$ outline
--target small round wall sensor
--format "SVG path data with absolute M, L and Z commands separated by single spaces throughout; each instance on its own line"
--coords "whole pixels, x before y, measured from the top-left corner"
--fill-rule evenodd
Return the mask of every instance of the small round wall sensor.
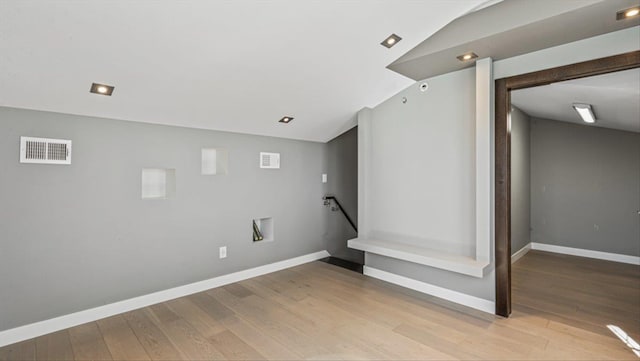
M 427 82 L 422 82 L 424 83 L 421 83 L 419 87 L 422 92 L 424 92 L 428 90 L 429 86 Z
M 402 103 L 405 104 L 403 103 L 407 103 L 407 98 L 405 97 L 402 98 Z

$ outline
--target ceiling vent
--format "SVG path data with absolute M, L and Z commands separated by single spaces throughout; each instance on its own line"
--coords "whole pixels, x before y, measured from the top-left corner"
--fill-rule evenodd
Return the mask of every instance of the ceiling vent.
M 20 146 L 20 163 L 27 163 L 50 164 L 71 164 L 71 155 L 72 141 L 68 140 L 41 138 L 28 137 L 21 137 Z
M 260 155 L 260 168 L 273 169 L 279 169 L 280 167 L 280 154 L 278 153 L 271 153 L 261 152 Z

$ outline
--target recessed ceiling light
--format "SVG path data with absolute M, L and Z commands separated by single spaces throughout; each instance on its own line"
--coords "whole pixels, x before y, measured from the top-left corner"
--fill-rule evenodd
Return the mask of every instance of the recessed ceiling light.
M 114 90 L 114 86 L 105 85 L 105 84 L 92 83 L 90 90 L 91 93 L 93 93 L 101 95 L 111 96 Z
M 573 107 L 578 113 L 584 122 L 591 124 L 595 123 L 596 122 L 596 118 L 592 110 L 591 104 L 575 103 L 574 102 Z
M 392 34 L 384 40 L 381 44 L 382 45 L 388 48 L 390 48 L 392 47 L 399 42 L 402 38 L 395 34 Z
M 478 57 L 478 55 L 473 52 L 468 52 L 470 53 L 467 53 L 457 56 L 457 59 L 464 62 L 469 61 Z
M 616 12 L 616 18 L 617 20 L 621 20 L 635 17 L 639 15 L 640 13 L 640 7 L 635 6 L 637 7 L 630 8 Z
M 287 116 L 283 117 L 283 118 L 278 121 L 282 123 L 287 123 L 291 122 L 294 118 L 290 116 Z

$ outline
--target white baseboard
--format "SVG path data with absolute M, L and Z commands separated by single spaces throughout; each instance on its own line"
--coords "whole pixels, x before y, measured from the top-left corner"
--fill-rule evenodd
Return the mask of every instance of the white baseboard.
M 0 347 L 8 345 L 82 324 L 174 299 L 229 284 L 285 269 L 307 263 L 330 256 L 327 250 L 313 253 L 225 275 L 137 297 L 90 309 L 18 327 L 0 332 Z
M 634 256 L 611 253 L 567 247 L 533 242 L 531 244 L 531 249 L 536 250 L 570 255 L 591 258 L 624 263 L 636 265 L 640 265 L 640 257 Z
M 512 255 L 511 257 L 511 261 L 512 265 L 514 263 L 528 253 L 532 248 L 532 243 L 528 243 L 523 247 Z
M 495 303 L 487 300 L 423 282 L 370 267 L 364 265 L 363 270 L 364 275 L 379 279 L 397 285 L 440 298 L 495 315 Z

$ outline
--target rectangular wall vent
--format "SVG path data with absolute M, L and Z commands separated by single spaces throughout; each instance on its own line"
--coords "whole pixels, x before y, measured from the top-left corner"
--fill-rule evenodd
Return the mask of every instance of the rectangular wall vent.
M 50 164 L 71 164 L 71 156 L 72 140 L 67 140 L 31 137 L 21 137 L 20 146 L 20 163 L 27 163 Z
M 279 169 L 280 167 L 280 154 L 278 153 L 271 153 L 261 152 L 260 155 L 260 168 L 273 169 Z

